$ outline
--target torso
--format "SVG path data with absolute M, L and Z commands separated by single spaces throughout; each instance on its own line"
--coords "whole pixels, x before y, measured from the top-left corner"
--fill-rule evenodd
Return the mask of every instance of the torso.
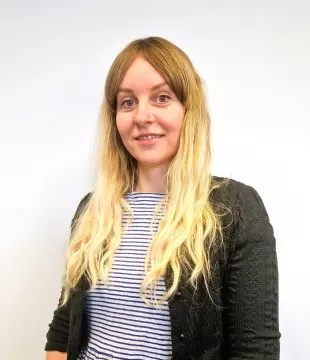
M 96 288 L 87 294 L 85 301 L 84 310 L 86 319 L 88 339 L 87 344 L 79 355 L 79 360 L 96 358 L 105 359 L 132 359 L 132 355 L 136 359 L 158 359 L 171 359 L 172 353 L 170 315 L 167 301 L 162 304 L 160 310 L 151 305 L 145 304 L 140 295 L 140 288 L 144 275 L 144 266 L 146 254 L 152 235 L 150 227 L 155 207 L 164 195 L 153 193 L 130 193 L 125 196 L 133 212 L 133 221 L 123 234 L 120 245 L 115 254 L 113 266 L 110 273 L 110 280 L 108 286 L 100 282 Z M 160 298 L 166 290 L 165 280 L 161 278 L 158 284 L 156 295 Z M 129 216 L 125 211 L 123 216 L 122 227 L 124 229 Z M 155 233 L 162 214 L 159 213 L 159 217 L 153 222 Z

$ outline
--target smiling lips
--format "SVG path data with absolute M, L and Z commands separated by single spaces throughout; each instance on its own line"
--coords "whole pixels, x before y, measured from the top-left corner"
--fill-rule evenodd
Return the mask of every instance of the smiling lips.
M 137 137 L 136 136 L 136 140 L 151 140 L 153 139 L 162 137 L 164 135 L 152 134 L 144 134 L 146 135 L 141 135 Z

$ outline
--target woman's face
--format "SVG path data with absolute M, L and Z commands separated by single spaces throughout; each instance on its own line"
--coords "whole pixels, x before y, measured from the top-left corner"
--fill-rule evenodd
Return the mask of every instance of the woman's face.
M 117 96 L 117 101 L 116 124 L 120 135 L 124 145 L 130 154 L 137 160 L 139 167 L 168 167 L 171 161 L 178 150 L 180 137 L 181 128 L 184 116 L 184 107 L 173 92 L 166 83 L 164 79 L 147 61 L 140 57 L 137 57 L 127 71 L 120 86 Z

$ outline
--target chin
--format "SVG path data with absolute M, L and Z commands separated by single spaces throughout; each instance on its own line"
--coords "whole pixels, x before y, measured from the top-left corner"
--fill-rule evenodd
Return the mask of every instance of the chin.
M 164 160 L 154 159 L 153 161 L 149 159 L 144 161 L 139 159 L 138 162 L 138 166 L 146 168 L 158 168 L 162 167 L 166 168 L 170 166 L 171 160 Z

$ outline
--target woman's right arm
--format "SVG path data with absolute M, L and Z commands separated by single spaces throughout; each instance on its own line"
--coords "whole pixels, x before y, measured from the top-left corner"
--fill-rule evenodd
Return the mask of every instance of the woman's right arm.
M 58 306 L 54 313 L 52 321 L 49 325 L 49 329 L 47 335 L 46 334 L 47 340 L 45 347 L 46 355 L 46 360 L 67 360 L 67 347 L 69 336 L 70 318 L 69 320 L 70 306 L 70 298 L 65 306 L 60 306 L 63 296 L 64 289 L 62 289 L 61 295 L 59 301 Z M 71 223 L 71 235 L 75 225 L 75 222 L 83 209 L 85 205 L 88 201 L 92 193 L 88 193 L 80 202 Z
M 45 351 L 47 352 L 47 360 L 61 360 L 66 359 L 67 346 L 68 342 L 69 332 L 69 322 L 70 324 L 69 315 L 69 307 L 70 301 L 66 304 L 64 306 L 60 306 L 61 301 L 63 296 L 63 290 L 62 290 L 57 309 L 54 312 L 52 321 L 49 325 L 49 329 L 46 336 L 47 340 L 45 347 Z M 63 355 L 61 358 L 59 354 Z
M 67 353 L 60 352 L 54 351 L 49 351 L 47 352 L 46 353 L 46 360 L 67 360 Z

